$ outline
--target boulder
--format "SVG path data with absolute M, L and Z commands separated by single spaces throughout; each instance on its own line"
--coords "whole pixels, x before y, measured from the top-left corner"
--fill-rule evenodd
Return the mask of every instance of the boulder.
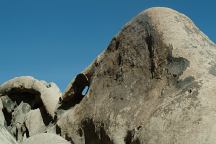
M 32 103 L 32 107 L 38 107 L 37 104 L 41 102 L 38 102 L 41 100 L 47 111 L 53 118 L 55 114 L 54 113 L 56 109 L 57 104 L 61 95 L 62 95 L 60 90 L 56 84 L 52 82 L 50 83 L 48 83 L 44 81 L 40 81 L 29 76 L 20 76 L 22 77 L 17 77 L 8 81 L 4 83 L 0 86 L 0 94 L 3 95 L 11 95 L 15 98 L 14 99 L 21 101 L 23 99 L 33 102 Z M 17 94 L 21 94 L 20 98 L 17 98 Z M 32 99 L 33 98 L 36 100 L 32 101 L 31 101 Z M 30 96 L 25 96 L 26 94 Z
M 65 135 L 71 139 L 77 144 L 87 143 L 88 144 L 126 144 L 162 144 L 173 143 L 178 144 L 182 143 L 187 144 L 207 143 L 212 144 L 216 144 L 216 139 L 215 135 L 216 129 L 216 96 L 215 98 L 216 88 L 215 84 L 216 80 L 216 47 L 214 43 L 196 27 L 190 19 L 184 15 L 172 9 L 159 7 L 155 7 L 144 11 L 127 23 L 117 35 L 113 38 L 108 47 L 88 68 L 82 72 L 88 77 L 89 83 L 89 90 L 79 103 L 67 108 L 66 112 L 61 116 L 57 123 L 60 134 L 64 137 Z M 73 94 L 73 83 L 70 83 L 66 91 L 64 92 L 63 99 L 66 99 Z
M 0 119 L 1 125 L 5 127 L 20 144 L 25 138 L 31 136 L 48 131 L 51 131 L 51 128 L 55 126 L 53 124 L 55 113 L 56 107 L 60 97 L 61 97 L 61 93 L 59 89 L 56 84 L 52 83 L 48 83 L 44 81 L 40 81 L 28 76 L 24 76 L 20 77 L 17 77 L 4 83 L 0 87 L 0 115 Z
M 26 116 L 25 124 L 27 129 L 28 129 L 29 135 L 30 137 L 37 134 L 42 133 L 44 133 L 46 130 L 46 126 L 43 121 L 42 115 L 41 114 L 40 109 L 34 109 L 36 110 L 31 110 Z
M 10 131 L 16 138 L 18 142 L 22 142 L 23 138 L 23 137 L 27 132 L 26 127 L 24 123 L 25 123 L 25 119 L 26 115 L 31 109 L 30 105 L 26 103 L 21 102 L 21 104 L 16 108 L 15 109 L 13 113 L 12 112 L 12 117 L 10 126 L 9 127 Z

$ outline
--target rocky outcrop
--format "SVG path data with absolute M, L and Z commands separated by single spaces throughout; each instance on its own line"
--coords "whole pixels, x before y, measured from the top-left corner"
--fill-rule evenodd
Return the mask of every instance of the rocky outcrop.
M 46 83 L 45 81 L 41 81 L 37 80 L 32 77 L 18 77 L 13 79 L 6 82 L 0 86 L 0 102 L 1 116 L 0 120 L 1 122 L 1 126 L 5 126 L 9 132 L 13 135 L 18 142 L 22 142 L 25 139 L 31 136 L 49 131 L 53 128 L 54 115 L 56 107 L 60 97 L 61 97 L 61 93 L 58 87 L 53 83 Z
M 168 8 L 157 7 L 146 10 L 138 15 L 125 25 L 119 33 L 113 38 L 108 47 L 102 54 L 98 56 L 94 62 L 74 79 L 69 85 L 62 96 L 57 87 L 51 88 L 47 84 L 37 80 L 37 87 L 33 82 L 29 82 L 23 81 L 23 77 L 14 79 L 0 86 L 1 99 L 3 103 L 3 113 L 5 118 L 1 118 L 0 120 L 7 123 L 7 127 L 12 134 L 13 132 L 8 125 L 8 119 L 19 125 L 13 126 L 23 135 L 17 140 L 25 141 L 27 137 L 31 144 L 39 133 L 44 133 L 37 137 L 60 137 L 49 133 L 55 133 L 61 136 L 71 143 L 78 144 L 163 144 L 171 143 L 178 144 L 205 144 L 203 143 L 216 144 L 216 139 L 215 135 L 216 129 L 216 105 L 215 88 L 214 84 L 216 80 L 216 47 L 193 23 L 188 17 L 173 10 Z M 87 93 L 82 92 L 87 88 Z M 26 77 L 31 81 L 33 78 Z M 19 93 L 24 91 L 24 95 Z M 28 100 L 29 95 L 32 99 Z M 17 139 L 18 135 L 14 135 Z M 44 134 L 47 131 L 48 135 Z
M 40 103 L 43 103 L 47 112 L 53 117 L 54 117 L 54 113 L 56 108 L 56 106 L 62 94 L 61 94 L 60 90 L 56 84 L 54 83 L 46 83 L 45 81 L 41 81 L 37 80 L 32 77 L 26 76 L 22 76 L 24 77 L 18 77 L 8 81 L 1 85 L 0 90 L 1 95 L 11 95 L 12 98 L 15 94 L 16 96 L 15 100 L 19 98 L 17 95 L 21 94 L 20 97 L 20 101 L 24 99 L 26 100 L 28 97 L 31 102 L 30 106 L 31 105 L 34 108 L 38 107 L 37 104 L 40 105 Z M 24 98 L 26 93 L 27 93 L 27 98 Z
M 88 76 L 90 82 L 89 91 L 80 103 L 71 108 L 59 119 L 57 123 L 61 130 L 61 135 L 70 137 L 74 143 L 82 143 L 95 144 L 100 143 L 135 144 L 153 144 L 182 143 L 186 144 L 205 143 L 216 143 L 215 136 L 216 127 L 215 120 L 216 101 L 214 84 L 216 79 L 215 74 L 215 64 L 216 50 L 215 44 L 208 39 L 186 16 L 168 8 L 152 8 L 141 13 L 125 25 L 121 31 L 114 37 L 106 50 L 85 70 L 82 73 Z M 70 90 L 70 87 L 65 93 L 66 97 Z

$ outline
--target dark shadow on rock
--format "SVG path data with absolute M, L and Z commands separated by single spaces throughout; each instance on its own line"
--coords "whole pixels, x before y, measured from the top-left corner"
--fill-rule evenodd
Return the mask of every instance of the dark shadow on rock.
M 126 132 L 128 133 L 127 134 L 124 139 L 125 143 L 126 144 L 141 144 L 138 138 L 135 138 L 134 134 L 135 136 L 135 130 L 130 130 Z
M 5 109 L 7 108 L 3 108 L 2 111 L 4 115 L 7 127 L 8 126 L 10 126 L 12 118 L 12 113 L 10 113 Z
M 50 114 L 48 114 L 45 108 L 46 107 L 42 105 L 39 109 L 44 123 L 47 127 L 50 123 L 51 121 L 52 123 L 53 119 Z
M 98 131 L 97 129 L 96 131 L 96 127 L 92 119 L 87 119 L 83 121 L 82 122 L 82 126 L 81 126 L 83 131 L 85 140 L 85 144 L 114 144 L 111 140 L 109 136 L 107 135 L 103 125 L 102 123 L 98 129 L 97 127 Z
M 78 74 L 72 84 L 69 90 L 64 94 L 63 98 L 60 103 L 61 103 L 59 107 L 57 108 L 60 109 L 66 110 L 76 105 L 77 103 L 78 105 L 87 93 L 89 88 L 90 83 L 86 75 L 85 75 L 81 73 L 82 74 Z M 84 95 L 83 92 L 83 91 L 85 91 Z
M 171 57 L 168 57 L 168 64 L 167 68 L 169 73 L 170 74 L 174 77 L 178 78 L 182 73 L 183 75 L 183 73 L 187 68 L 189 65 L 189 61 L 186 59 L 182 57 L 176 57 L 178 58 L 173 57 L 169 56 Z
M 41 93 L 33 89 L 18 88 L 14 88 L 10 90 L 7 94 L 14 103 L 15 101 L 18 106 L 21 102 L 28 103 L 31 107 L 31 109 L 36 109 L 42 106 L 43 104 L 41 99 L 40 97 Z

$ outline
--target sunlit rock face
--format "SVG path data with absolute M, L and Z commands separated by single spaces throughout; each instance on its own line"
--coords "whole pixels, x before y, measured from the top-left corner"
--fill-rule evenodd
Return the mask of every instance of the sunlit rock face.
M 89 67 L 74 78 L 62 96 L 56 85 L 38 82 L 39 87 L 28 87 L 28 83 L 22 84 L 13 80 L 1 85 L 0 89 L 1 97 L 0 109 L 3 111 L 0 114 L 0 122 L 10 131 L 17 141 L 31 141 L 35 138 L 40 137 L 40 133 L 51 133 L 57 135 L 61 136 L 71 143 L 78 144 L 166 144 L 170 143 L 177 144 L 216 144 L 216 86 L 214 85 L 216 81 L 216 46 L 193 23 L 188 17 L 171 9 L 167 8 L 156 7 L 144 11 L 127 23 L 117 35 L 113 38 L 105 51 L 100 55 L 96 59 Z M 20 97 L 22 89 L 28 97 L 33 95 L 34 101 L 27 102 L 27 97 Z M 8 121 L 19 125 L 12 125 L 22 136 L 14 134 L 13 129 L 9 127 Z M 88 90 L 87 93 L 82 93 L 87 86 Z M 12 115 L 8 117 L 8 113 L 12 113 Z M 33 125 L 36 121 L 38 125 Z M 49 138 L 49 134 L 44 136 Z
M 216 49 L 215 44 L 208 39 L 193 23 L 191 20 L 184 15 L 168 8 L 162 8 L 158 7 L 145 10 L 126 24 L 118 34 L 113 38 L 108 47 L 83 73 L 89 76 L 90 86 L 89 91 L 80 103 L 71 108 L 57 123 L 62 131 L 62 136 L 67 135 L 76 143 L 88 143 L 92 144 L 99 143 L 114 143 L 121 144 L 125 143 L 156 144 L 178 143 L 191 144 L 216 143 L 216 122 L 216 97 L 215 93 L 216 89 L 215 83 L 216 79 Z M 64 93 L 67 94 L 69 90 Z
M 22 77 L 17 77 L 4 83 L 0 87 L 0 110 L 1 108 L 0 117 L 1 126 L 0 133 L 0 139 L 6 135 L 7 137 L 2 140 L 6 141 L 3 143 L 7 143 L 6 140 L 13 142 L 13 139 L 8 136 L 9 131 L 16 141 L 20 143 L 29 137 L 42 133 L 50 131 L 56 131 L 51 129 L 55 127 L 53 122 L 54 120 L 54 115 L 57 104 L 62 94 L 57 86 L 53 83 L 48 83 L 44 81 L 40 81 L 28 76 L 24 76 Z M 8 131 L 8 133 L 5 132 Z

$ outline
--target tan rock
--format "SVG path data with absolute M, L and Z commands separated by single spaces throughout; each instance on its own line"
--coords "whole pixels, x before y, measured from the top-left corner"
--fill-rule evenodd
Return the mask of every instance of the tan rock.
M 55 83 L 46 83 L 45 81 L 41 81 L 37 80 L 32 77 L 28 76 L 24 76 L 20 77 L 17 77 L 13 79 L 6 82 L 0 86 L 0 93 L 3 95 L 9 93 L 14 89 L 21 90 L 19 91 L 25 90 L 29 90 L 31 93 L 31 89 L 33 91 L 39 92 L 39 95 L 47 111 L 50 115 L 54 117 L 54 114 L 56 107 L 57 104 L 61 95 L 60 89 L 58 87 Z
M 206 143 L 211 144 L 216 144 L 216 139 L 215 135 L 216 129 L 216 106 L 215 87 L 216 77 L 216 47 L 214 43 L 196 27 L 188 17 L 171 9 L 167 8 L 156 7 L 147 10 L 141 13 L 125 25 L 122 29 L 112 40 L 108 48 L 82 73 L 90 75 L 90 88 L 88 94 L 84 97 L 80 103 L 72 107 L 62 116 L 58 122 L 62 135 L 66 134 L 76 143 L 86 143 L 90 144 L 105 143 L 112 143 L 121 144 L 126 143 L 165 144 L 169 143 L 182 144 L 202 144 Z M 65 94 L 70 93 L 70 84 L 68 90 Z

